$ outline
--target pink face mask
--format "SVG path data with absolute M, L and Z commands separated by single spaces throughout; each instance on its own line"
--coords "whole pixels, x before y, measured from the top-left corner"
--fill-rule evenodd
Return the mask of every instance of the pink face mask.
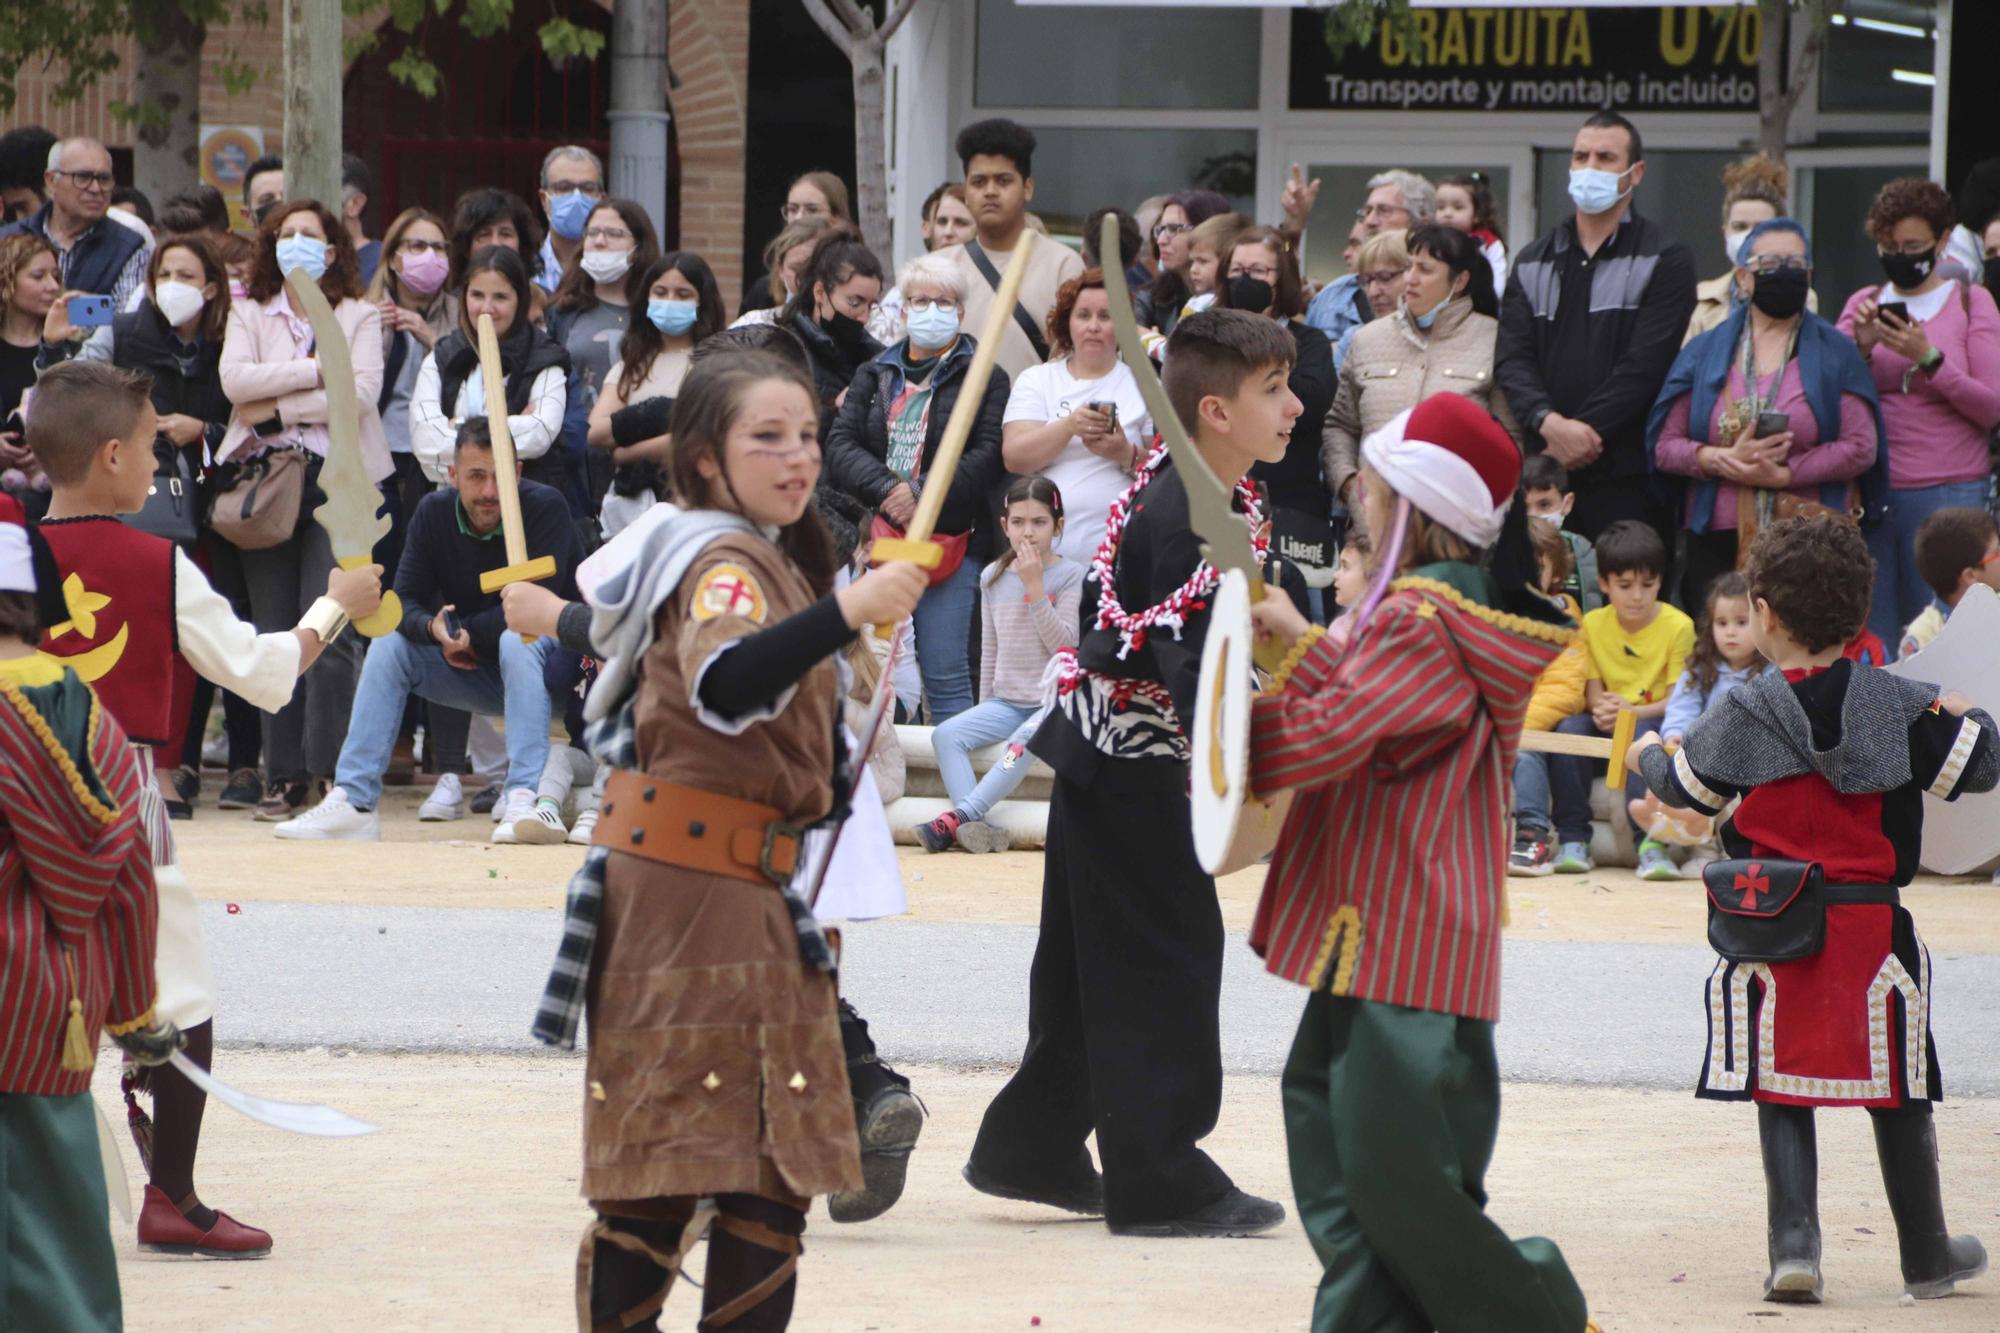
M 232 280 L 229 285 L 232 301 L 244 301 L 248 299 L 248 292 L 246 284 L 239 280 Z
M 445 282 L 449 266 L 446 257 L 430 249 L 414 255 L 403 256 L 400 270 L 402 282 L 413 292 L 419 295 L 429 295 L 437 291 Z

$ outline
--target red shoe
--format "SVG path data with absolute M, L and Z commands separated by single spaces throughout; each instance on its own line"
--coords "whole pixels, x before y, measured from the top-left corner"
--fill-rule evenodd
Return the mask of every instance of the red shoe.
M 216 1210 L 216 1222 L 207 1232 L 200 1231 L 157 1187 L 147 1185 L 144 1191 L 144 1201 L 138 1224 L 138 1243 L 141 1250 L 160 1253 L 228 1259 L 249 1259 L 265 1257 L 271 1252 L 272 1239 L 268 1232 L 241 1224 L 220 1210 Z

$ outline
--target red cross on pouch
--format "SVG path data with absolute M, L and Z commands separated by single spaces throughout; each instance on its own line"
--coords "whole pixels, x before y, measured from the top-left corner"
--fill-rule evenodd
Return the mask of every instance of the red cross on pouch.
M 754 610 L 757 604 L 757 595 L 736 576 L 730 575 L 717 578 L 710 583 L 709 587 L 714 592 L 723 594 L 727 599 L 724 614 L 736 614 L 740 604 L 747 610 Z
M 1742 890 L 1744 895 L 1739 904 L 1740 908 L 1748 910 L 1756 908 L 1759 895 L 1770 890 L 1771 882 L 1768 876 L 1762 873 L 1761 863 L 1750 862 L 1746 872 L 1738 872 L 1733 879 L 1732 890 Z

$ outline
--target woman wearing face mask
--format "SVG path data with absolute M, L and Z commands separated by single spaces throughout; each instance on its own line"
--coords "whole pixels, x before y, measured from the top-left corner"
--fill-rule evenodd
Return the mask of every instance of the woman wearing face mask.
M 1740 245 L 1731 314 L 1682 349 L 1649 416 L 1647 440 L 1652 469 L 1666 476 L 1685 479 L 1685 562 L 1678 601 L 1684 606 L 1701 607 L 1713 578 L 1740 567 L 1757 528 L 1808 503 L 1843 512 L 1879 510 L 1886 482 L 1877 389 L 1854 345 L 1806 306 L 1813 271 L 1807 237 L 1796 220 L 1781 217 L 1754 227 Z M 1769 430 L 1772 415 L 1785 417 L 1783 430 Z
M 564 418 L 569 367 L 567 352 L 527 319 L 531 284 L 523 261 L 509 247 L 494 245 L 478 252 L 469 261 L 459 326 L 440 338 L 421 366 L 412 399 L 411 448 L 434 485 L 446 482 L 444 469 L 453 454 L 459 425 L 468 417 L 486 415 L 486 388 L 479 356 L 479 316 L 490 315 L 499 347 L 509 432 L 525 478 L 562 490 L 567 482 L 563 460 L 551 453 Z
M 311 327 L 284 284 L 284 275 L 298 269 L 317 281 L 347 338 L 358 404 L 360 447 L 367 475 L 378 484 L 394 472 L 377 405 L 384 369 L 380 308 L 362 299 L 357 260 L 348 232 L 332 212 L 312 199 L 293 199 L 276 204 L 259 229 L 246 300 L 231 303 L 219 368 L 221 386 L 235 412 L 215 456 L 220 464 L 238 463 L 267 452 L 298 449 L 307 455 L 305 485 L 310 495 L 327 448 L 327 393 Z M 261 821 L 283 821 L 320 798 L 313 786 L 332 776 L 346 729 L 362 654 L 361 636 L 343 635 L 328 646 L 281 712 L 265 715 L 263 745 L 267 791 L 255 814 Z M 313 504 L 302 502 L 293 534 L 277 546 L 242 553 L 253 621 L 261 633 L 289 629 L 325 590 L 334 559 L 326 532 L 312 516 Z M 218 477 L 217 489 L 225 489 L 234 478 Z
M 1519 442 L 1519 432 L 1492 372 L 1499 317 L 1487 263 L 1473 237 L 1443 224 L 1430 223 L 1409 230 L 1407 243 L 1395 241 L 1408 255 L 1395 302 L 1386 314 L 1356 329 L 1339 373 L 1339 385 L 1324 432 L 1322 459 L 1329 485 L 1351 511 L 1355 510 L 1361 440 L 1434 393 L 1453 392 L 1476 400 L 1498 419 Z M 1368 241 L 1361 256 L 1364 281 L 1390 268 L 1383 232 Z M 1371 301 L 1377 297 L 1378 284 L 1367 284 Z
M 821 397 L 823 431 L 829 427 L 839 401 L 862 365 L 882 353 L 883 347 L 865 328 L 877 305 L 885 282 L 880 262 L 852 231 L 836 228 L 823 234 L 806 262 L 793 295 L 772 322 L 789 329 L 805 344 Z
M 1087 564 L 1095 555 L 1105 533 L 1111 504 L 1128 488 L 1155 435 L 1152 419 L 1132 370 L 1119 358 L 1109 300 L 1101 269 L 1089 269 L 1059 287 L 1046 326 L 1053 357 L 1044 364 L 1028 368 L 1014 381 L 1003 418 L 1003 466 L 1009 474 L 1047 476 L 1064 496 L 1065 524 L 1053 547 L 1064 558 Z
M 933 252 L 971 240 L 975 233 L 974 220 L 967 204 L 964 186 L 954 181 L 937 186 L 926 199 L 921 212 L 921 229 L 926 251 Z M 878 309 L 868 326 L 870 334 L 886 346 L 904 335 L 901 287 L 892 287 L 882 298 Z
M 975 349 L 975 340 L 960 330 L 965 298 L 964 280 L 951 260 L 928 254 L 906 264 L 899 276 L 905 298 L 907 337 L 860 365 L 826 437 L 827 484 L 878 511 L 877 534 L 900 534 L 910 522 Z M 1009 393 L 1008 376 L 995 366 L 938 517 L 935 537 L 947 552 L 914 614 L 915 651 L 933 726 L 971 707 L 974 701 L 968 653 L 979 571 L 993 554 L 989 499 L 1003 474 L 1001 454 L 1002 419 Z
M 400 556 L 403 532 L 417 503 L 432 488 L 412 452 L 410 442 L 410 402 L 423 358 L 456 321 L 457 307 L 445 284 L 449 273 L 448 244 L 443 221 L 424 209 L 407 209 L 396 217 L 382 238 L 383 257 L 365 295 L 381 310 L 385 345 L 383 385 L 377 403 L 396 473 L 383 486 L 391 505 L 392 530 L 380 552 L 385 570 L 393 571 Z
M 1789 169 L 1764 154 L 1760 153 L 1730 164 L 1723 172 L 1724 191 L 1721 246 L 1729 267 L 1721 276 L 1697 284 L 1697 303 L 1683 340 L 1684 345 L 1700 334 L 1724 323 L 1745 298 L 1739 280 L 1741 247 L 1754 227 L 1785 214 L 1789 191 Z M 1817 312 L 1817 297 L 1809 292 L 1807 309 Z
M 579 518 L 593 515 L 612 481 L 610 456 L 587 448 L 586 437 L 592 410 L 607 381 L 629 321 L 628 289 L 637 276 L 655 264 L 660 256 L 656 234 L 644 209 L 627 199 L 603 199 L 592 208 L 579 234 L 583 242 L 550 302 L 546 324 L 549 336 L 569 353 L 571 370 L 565 419 L 559 447 L 572 475 L 571 503 Z
M 1872 204 L 1866 224 L 1889 282 L 1859 290 L 1848 300 L 1838 322 L 1866 358 L 1881 399 L 1886 431 L 1890 492 L 1887 519 L 1869 529 L 1870 549 L 1878 565 L 1869 628 L 1888 643 L 1900 639 L 1900 629 L 1928 605 L 1933 595 L 1914 566 L 1915 533 L 1924 518 L 1941 507 L 1984 507 L 1991 474 L 1988 439 L 2000 418 L 2000 311 L 1986 289 L 1938 273 L 1939 247 L 1954 225 L 1951 199 L 1938 184 L 1919 178 L 1902 178 L 1885 184 Z
M 631 291 L 634 305 L 644 301 L 643 319 L 635 319 L 625 332 L 619 354 L 589 415 L 588 441 L 593 453 L 605 456 L 615 467 L 610 491 L 602 500 L 603 533 L 607 540 L 653 505 L 663 484 L 672 436 L 665 433 L 624 444 L 615 439 L 613 416 L 625 406 L 651 399 L 664 399 L 669 406 L 688 370 L 694 345 L 724 328 L 725 320 L 719 288 L 708 264 L 697 254 L 681 250 L 662 257 L 634 276 Z

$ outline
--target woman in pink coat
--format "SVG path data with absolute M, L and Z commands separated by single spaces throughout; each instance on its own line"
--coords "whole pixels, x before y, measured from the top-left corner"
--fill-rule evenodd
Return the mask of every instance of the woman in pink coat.
M 323 591 L 334 560 L 327 535 L 311 515 L 319 500 L 314 490 L 329 441 L 326 391 L 310 325 L 284 285 L 284 274 L 297 268 L 316 278 L 347 338 L 360 417 L 360 446 L 369 477 L 378 483 L 393 470 L 377 407 L 384 362 L 379 309 L 362 300 L 357 257 L 344 226 L 316 200 L 300 199 L 281 204 L 262 221 L 246 298 L 232 304 L 220 365 L 220 381 L 235 410 L 217 455 L 218 463 L 239 465 L 268 452 L 291 449 L 307 455 L 306 494 L 291 535 L 274 546 L 242 553 L 253 621 L 260 632 L 289 628 Z M 363 650 L 359 635 L 344 635 L 325 650 L 324 659 L 280 712 L 263 717 L 266 796 L 254 814 L 259 820 L 282 821 L 319 798 L 315 781 L 332 775 L 345 733 Z M 227 475 L 218 478 L 218 491 L 230 485 Z

